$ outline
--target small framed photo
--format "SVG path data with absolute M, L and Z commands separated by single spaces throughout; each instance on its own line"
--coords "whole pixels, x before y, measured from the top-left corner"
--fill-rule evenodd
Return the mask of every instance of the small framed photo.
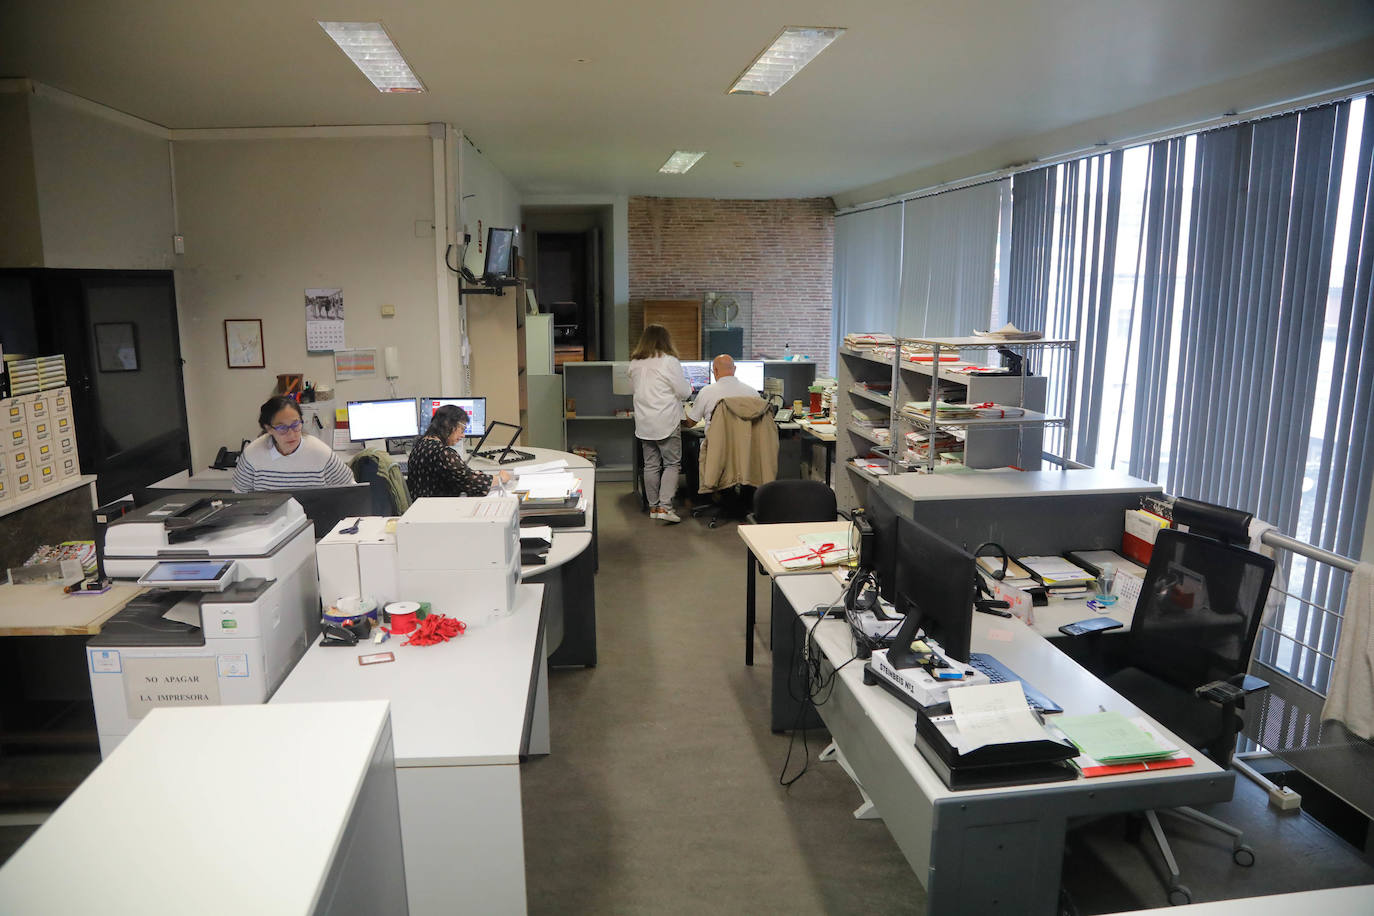
M 265 368 L 265 358 L 261 319 L 224 319 L 227 364 L 229 368 Z
M 136 325 L 131 322 L 119 322 L 115 323 L 97 323 L 93 325 L 95 338 L 98 370 L 102 372 L 119 372 L 138 371 L 140 367 L 137 340 Z

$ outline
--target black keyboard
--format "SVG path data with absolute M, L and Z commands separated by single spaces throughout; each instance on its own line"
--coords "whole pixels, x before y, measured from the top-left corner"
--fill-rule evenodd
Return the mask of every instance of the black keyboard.
M 1044 714 L 1063 713 L 1063 708 L 1038 690 L 993 656 L 985 653 L 970 653 L 969 665 L 987 676 L 992 683 L 1000 683 L 1012 681 L 1019 682 L 1029 705 Z
M 479 452 L 476 456 L 492 460 L 497 460 L 500 464 L 505 464 L 528 460 L 534 460 L 536 456 L 534 454 L 517 450 L 491 449 Z

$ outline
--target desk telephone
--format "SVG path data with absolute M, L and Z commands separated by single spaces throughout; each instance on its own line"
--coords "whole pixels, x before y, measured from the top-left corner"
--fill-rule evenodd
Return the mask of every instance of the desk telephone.
M 783 408 L 778 410 L 775 416 L 776 423 L 785 423 L 792 422 L 794 413 L 792 409 L 787 408 Z
M 229 451 L 226 446 L 219 448 L 216 457 L 211 465 L 211 469 L 221 470 L 234 469 L 236 466 L 243 449 L 251 441 L 245 438 L 240 445 L 240 450 L 236 451 Z

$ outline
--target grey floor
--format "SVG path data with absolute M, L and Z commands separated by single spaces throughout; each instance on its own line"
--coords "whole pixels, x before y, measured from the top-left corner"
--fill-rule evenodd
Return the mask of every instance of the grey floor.
M 817 913 L 924 912 L 925 892 L 881 822 L 853 819 L 860 797 L 838 765 L 814 760 L 826 736 L 810 733 L 810 768 L 789 790 L 777 782 L 790 748 L 789 776 L 803 765 L 803 745 L 768 731 L 769 664 L 764 610 L 754 668 L 743 666 L 744 549 L 732 522 L 712 531 L 699 520 L 664 528 L 641 514 L 628 484 L 599 487 L 600 570 L 597 580 L 599 666 L 554 671 L 549 679 L 553 753 L 523 766 L 527 883 L 531 913 Z M 1250 870 L 1231 865 L 1229 845 L 1204 831 L 1168 824 L 1196 901 L 1251 896 L 1316 887 L 1374 883 L 1372 864 L 1305 814 L 1276 816 L 1257 787 L 1241 778 L 1234 801 L 1207 810 L 1248 830 L 1260 864 Z M 1107 819 L 1079 830 L 1067 845 L 1064 882 L 1082 913 L 1101 913 L 1166 905 L 1158 857 L 1127 840 L 1124 819 Z

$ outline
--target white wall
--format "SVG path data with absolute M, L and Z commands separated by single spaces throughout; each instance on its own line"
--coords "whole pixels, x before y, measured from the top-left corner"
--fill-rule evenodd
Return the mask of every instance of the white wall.
M 110 118 L 94 112 L 100 107 L 45 89 L 27 97 L 42 238 L 43 266 L 53 268 L 120 269 L 169 269 L 173 266 L 172 239 L 174 231 L 169 141 L 159 128 L 130 126 L 135 121 L 112 112 Z
M 380 369 L 382 347 L 396 345 L 405 366 L 396 387 L 398 396 L 440 395 L 439 346 L 436 333 L 436 266 L 432 233 L 417 234 L 416 220 L 430 226 L 434 218 L 432 143 L 425 137 L 340 137 L 336 138 L 175 141 L 178 208 L 187 251 L 178 268 L 178 294 L 194 466 L 207 464 L 217 448 L 257 434 L 256 415 L 259 404 L 274 392 L 277 373 L 303 373 L 308 380 L 336 386 L 336 404 L 390 393 Z M 348 346 L 378 348 L 378 376 L 335 383 L 332 354 L 307 355 L 305 344 L 304 289 L 316 287 L 343 288 Z M 263 320 L 266 369 L 227 369 L 223 325 L 225 318 L 259 318 Z M 380 306 L 395 305 L 395 318 L 382 318 Z
M 42 265 L 42 239 L 26 94 L 17 91 L 0 92 L 0 177 L 0 239 L 0 267 L 34 267 Z

